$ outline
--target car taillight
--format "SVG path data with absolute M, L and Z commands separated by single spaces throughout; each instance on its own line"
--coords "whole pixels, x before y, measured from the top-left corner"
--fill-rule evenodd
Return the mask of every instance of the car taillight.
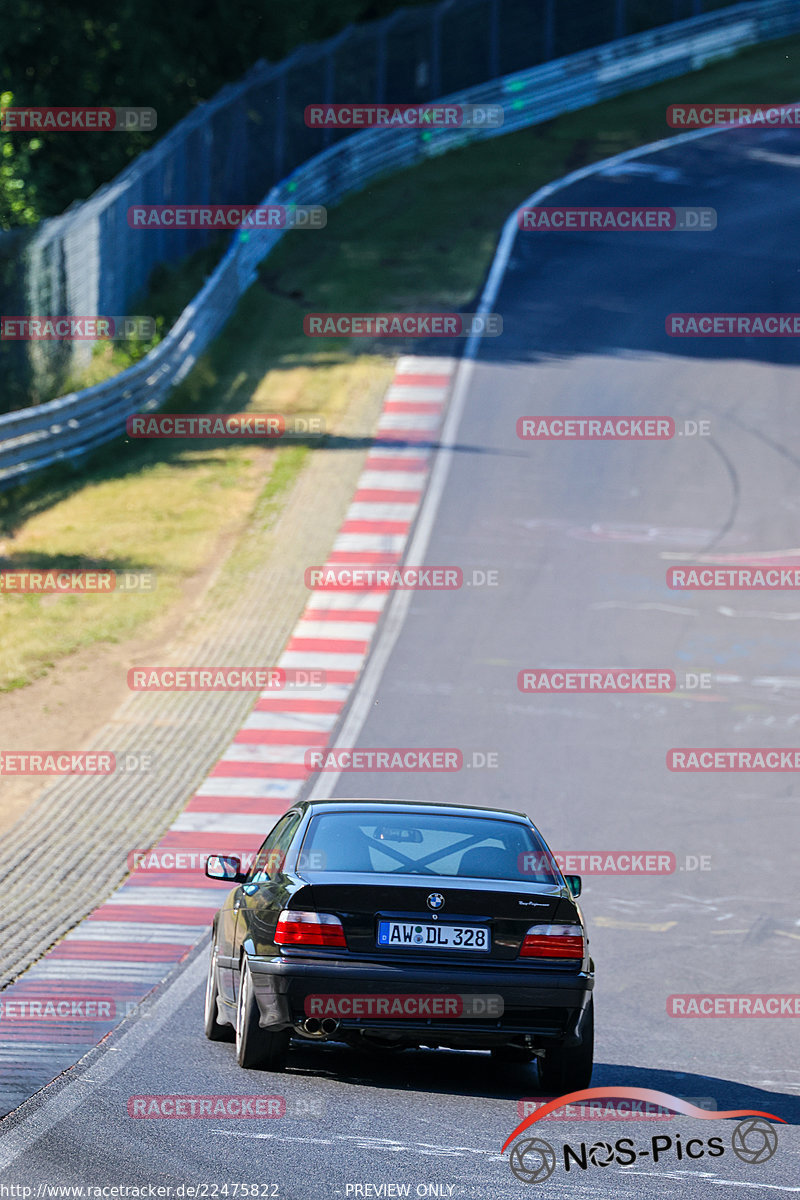
M 346 942 L 343 927 L 338 917 L 327 914 L 288 910 L 284 910 L 279 914 L 274 941 L 278 945 L 295 946 L 346 947 Z
M 520 952 L 521 957 L 582 959 L 584 955 L 584 932 L 581 925 L 542 924 L 530 927 L 525 936 Z

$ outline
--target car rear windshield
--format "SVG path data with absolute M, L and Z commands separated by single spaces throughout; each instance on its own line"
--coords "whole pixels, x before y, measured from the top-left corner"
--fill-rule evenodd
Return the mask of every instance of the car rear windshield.
M 304 840 L 300 859 L 308 868 L 325 872 L 427 875 L 509 880 L 534 883 L 561 884 L 561 877 L 553 858 L 533 829 L 523 824 L 506 820 L 439 813 L 394 815 L 377 812 L 329 812 L 313 816 Z

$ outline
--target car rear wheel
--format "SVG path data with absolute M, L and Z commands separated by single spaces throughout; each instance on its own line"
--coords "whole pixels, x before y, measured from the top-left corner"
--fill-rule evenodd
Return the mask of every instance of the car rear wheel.
M 581 1045 L 576 1046 L 560 1046 L 548 1049 L 544 1058 L 539 1060 L 538 1068 L 540 1085 L 545 1093 L 558 1096 L 590 1086 L 593 1065 L 594 1020 L 593 1013 L 593 999 L 590 999 L 583 1024 Z
M 259 1027 L 259 1012 L 254 990 L 251 972 L 246 957 L 242 959 L 237 1010 L 236 1037 L 236 1054 L 239 1065 L 246 1069 L 263 1069 L 280 1071 L 284 1069 L 288 1055 L 290 1036 L 289 1031 L 270 1032 Z
M 213 940 L 209 963 L 205 996 L 204 1025 L 205 1036 L 211 1041 L 232 1041 L 234 1037 L 234 1030 L 230 1024 L 221 1024 L 218 1020 L 217 1001 L 218 997 L 217 964 L 218 953 L 216 939 Z

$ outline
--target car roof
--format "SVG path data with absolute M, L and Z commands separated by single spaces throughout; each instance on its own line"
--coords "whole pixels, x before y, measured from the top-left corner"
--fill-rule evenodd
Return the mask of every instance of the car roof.
M 531 825 L 531 819 L 524 813 L 513 810 L 500 810 L 483 806 L 425 801 L 417 801 L 395 798 L 343 797 L 345 798 L 309 799 L 303 802 L 304 806 L 315 812 L 345 810 L 354 812 L 379 810 L 388 812 L 401 810 L 405 812 L 422 814 L 432 810 L 441 811 L 445 810 L 454 814 L 519 821 Z

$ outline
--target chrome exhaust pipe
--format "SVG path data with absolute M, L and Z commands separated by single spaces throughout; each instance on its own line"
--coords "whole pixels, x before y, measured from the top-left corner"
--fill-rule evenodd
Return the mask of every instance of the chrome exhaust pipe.
M 298 1033 L 309 1038 L 318 1039 L 324 1039 L 338 1029 L 340 1022 L 332 1018 L 325 1018 L 321 1020 L 316 1017 L 307 1017 L 302 1022 L 298 1022 L 294 1027 Z

